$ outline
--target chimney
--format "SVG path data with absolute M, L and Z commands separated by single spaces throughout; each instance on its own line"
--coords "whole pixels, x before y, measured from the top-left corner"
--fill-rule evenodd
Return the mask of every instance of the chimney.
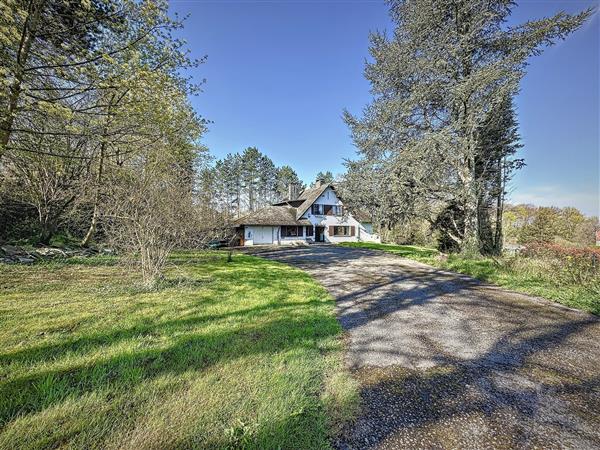
M 321 187 L 323 184 L 323 180 L 322 178 L 318 178 L 317 180 L 316 178 L 315 186 L 317 187 Z
M 296 200 L 298 196 L 297 187 L 294 183 L 290 183 L 288 186 L 288 201 Z

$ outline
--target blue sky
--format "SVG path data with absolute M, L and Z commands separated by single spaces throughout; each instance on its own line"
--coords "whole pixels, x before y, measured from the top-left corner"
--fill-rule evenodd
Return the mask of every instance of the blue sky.
M 254 145 L 280 165 L 290 164 L 305 181 L 311 181 L 319 170 L 343 171 L 343 159 L 355 157 L 355 149 L 341 115 L 344 107 L 357 114 L 370 101 L 369 86 L 363 75 L 364 62 L 368 55 L 368 31 L 392 29 L 384 1 L 341 1 L 331 0 L 315 1 L 171 0 L 172 11 L 190 15 L 182 34 L 195 56 L 208 55 L 208 61 L 193 73 L 196 80 L 207 79 L 203 93 L 193 99 L 194 108 L 204 117 L 213 121 L 203 141 L 217 158 Z M 529 202 L 540 205 L 575 206 L 587 213 L 597 215 L 599 208 L 599 20 L 596 14 L 591 21 L 569 38 L 532 59 L 516 103 L 524 147 L 522 153 L 528 165 L 515 178 L 510 188 L 513 202 Z M 599 3 L 592 0 L 521 0 L 511 19 L 515 23 L 550 15 L 562 10 L 574 12 Z

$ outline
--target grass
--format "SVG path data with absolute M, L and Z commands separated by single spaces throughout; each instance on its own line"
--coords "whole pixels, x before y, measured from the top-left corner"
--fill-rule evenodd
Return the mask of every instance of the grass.
M 0 449 L 67 448 L 297 448 L 328 448 L 330 435 L 354 414 L 358 399 L 357 388 L 343 367 L 341 329 L 333 314 L 333 302 L 324 289 L 305 273 L 282 264 L 236 253 L 231 264 L 221 252 L 175 254 L 165 281 L 155 290 L 141 289 L 136 276 L 125 272 L 110 256 L 23 266 L 0 266 Z
M 598 290 L 576 284 L 558 283 L 555 275 L 543 267 L 539 261 L 530 258 L 514 257 L 507 257 L 498 259 L 486 258 L 468 258 L 455 254 L 448 255 L 447 259 L 440 258 L 440 254 L 437 250 L 429 248 L 409 245 L 397 245 L 360 242 L 362 243 L 347 243 L 339 244 L 348 247 L 373 249 L 395 254 L 443 269 L 469 275 L 484 281 L 516 291 L 549 299 L 570 307 L 600 315 L 600 296 Z

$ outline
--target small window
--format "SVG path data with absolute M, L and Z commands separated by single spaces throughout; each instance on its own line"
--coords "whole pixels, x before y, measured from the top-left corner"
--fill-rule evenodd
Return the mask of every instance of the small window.
M 334 205 L 322 205 L 323 207 L 323 214 L 327 215 L 342 216 L 343 214 L 343 210 L 342 206 Z
M 314 234 L 314 229 L 312 225 L 310 226 L 306 226 L 306 236 L 313 236 Z
M 281 229 L 281 236 L 285 238 L 286 237 L 298 237 L 298 236 L 302 237 L 303 227 L 301 226 L 282 226 Z
M 348 226 L 334 226 L 333 229 L 333 235 L 336 236 L 350 236 L 350 227 Z
M 311 213 L 314 215 L 322 215 L 323 213 L 323 205 L 319 204 L 313 204 L 311 207 Z

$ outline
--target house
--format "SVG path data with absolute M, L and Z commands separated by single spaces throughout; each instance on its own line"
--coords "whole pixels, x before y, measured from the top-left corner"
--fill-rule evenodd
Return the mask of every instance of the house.
M 374 232 L 372 221 L 367 217 L 363 216 L 360 222 L 345 208 L 341 199 L 332 184 L 317 181 L 316 186 L 306 189 L 296 196 L 292 185 L 287 199 L 283 201 L 248 214 L 236 220 L 235 224 L 242 239 L 242 245 L 248 246 L 255 245 L 279 245 L 320 242 L 326 242 L 333 243 L 367 241 L 372 242 L 380 242 L 379 236 Z

